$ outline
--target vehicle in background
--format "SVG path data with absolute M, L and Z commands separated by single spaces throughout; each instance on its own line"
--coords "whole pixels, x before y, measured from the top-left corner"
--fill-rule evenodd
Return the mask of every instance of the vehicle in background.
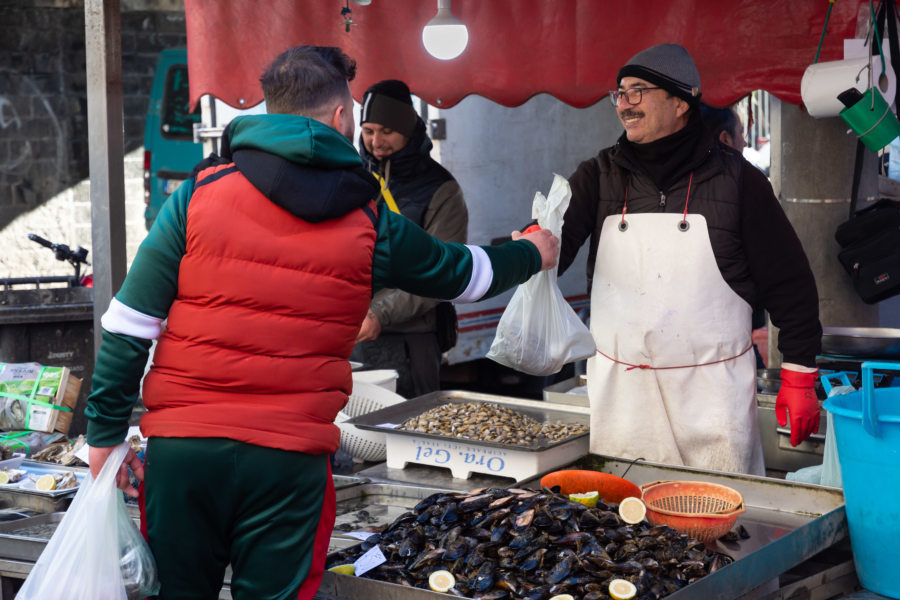
M 151 91 L 145 127 L 144 146 L 144 179 L 145 221 L 148 230 L 151 226 L 164 202 L 189 176 L 194 167 L 204 156 L 203 144 L 194 142 L 194 124 L 201 121 L 201 113 L 199 105 L 194 111 L 189 111 L 189 94 L 187 57 L 186 48 L 164 49 L 159 56 Z

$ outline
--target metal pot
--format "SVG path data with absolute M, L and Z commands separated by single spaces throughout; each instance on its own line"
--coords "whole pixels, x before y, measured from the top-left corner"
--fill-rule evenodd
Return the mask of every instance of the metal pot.
M 900 329 L 878 328 L 827 327 L 823 329 L 822 348 L 824 354 L 835 356 L 843 356 L 866 359 L 900 359 Z
M 773 394 L 777 394 L 781 383 L 781 369 L 759 369 L 757 372 L 757 391 L 762 393 Z

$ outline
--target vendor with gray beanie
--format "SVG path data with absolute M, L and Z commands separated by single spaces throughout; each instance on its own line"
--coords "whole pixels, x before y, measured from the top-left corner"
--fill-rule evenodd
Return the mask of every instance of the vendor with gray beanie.
M 432 142 L 427 136 L 424 122 L 414 110 L 409 87 L 400 80 L 383 80 L 369 87 L 362 98 L 361 119 L 360 154 L 370 170 L 381 181 L 383 206 L 408 218 L 441 241 L 466 243 L 468 215 L 461 188 L 451 174 L 431 157 Z M 351 359 L 361 362 L 368 368 L 392 368 L 398 370 L 397 393 L 409 398 L 439 390 L 441 356 L 455 343 L 456 315 L 451 304 L 412 295 L 399 290 L 387 289 L 376 294 L 361 328 Z
M 792 445 L 797 445 L 818 429 L 819 405 L 814 391 L 821 334 L 816 284 L 803 248 L 764 175 L 737 152 L 719 142 L 704 123 L 699 110 L 702 86 L 698 69 L 687 49 L 675 44 L 659 44 L 635 54 L 619 71 L 610 97 L 625 131 L 614 145 L 580 164 L 570 179 L 572 194 L 561 236 L 560 275 L 572 263 L 580 247 L 590 238 L 586 278 L 591 299 L 591 328 L 599 351 L 588 362 L 587 375 L 591 412 L 591 453 L 723 471 L 765 475 L 756 401 L 756 368 L 751 339 L 752 308 L 764 308 L 780 331 L 778 343 L 783 359 L 781 384 L 775 412 L 782 427 L 790 421 Z

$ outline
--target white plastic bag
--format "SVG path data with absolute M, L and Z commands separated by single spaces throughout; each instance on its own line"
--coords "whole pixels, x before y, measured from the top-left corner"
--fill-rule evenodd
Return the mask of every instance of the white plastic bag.
M 16 600 L 135 600 L 155 595 L 159 589 L 155 564 L 148 545 L 127 513 L 121 493 L 116 486 L 116 474 L 128 450 L 128 443 L 122 443 L 110 455 L 95 482 L 88 473 L 65 515 L 16 596 Z
M 518 287 L 500 319 L 495 336 L 487 357 L 503 365 L 531 375 L 548 375 L 556 373 L 566 364 L 592 356 L 596 350 L 595 342 L 589 330 L 565 299 L 557 286 L 557 267 L 539 272 Z M 542 229 L 547 229 L 557 236 L 561 234 L 563 218 L 571 197 L 571 190 L 565 178 L 555 174 L 547 199 L 538 191 L 533 202 L 532 215 Z

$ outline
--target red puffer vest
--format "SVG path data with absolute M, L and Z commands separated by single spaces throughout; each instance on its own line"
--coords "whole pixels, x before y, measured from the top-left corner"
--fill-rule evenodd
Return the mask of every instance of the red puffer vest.
M 371 298 L 372 264 L 376 233 L 372 219 L 360 208 L 340 218 L 313 224 L 291 215 L 258 192 L 232 164 L 209 168 L 198 175 L 198 183 L 212 175 L 216 180 L 196 187 L 187 212 L 186 251 L 179 268 L 177 296 L 171 307 L 165 332 L 159 337 L 152 367 L 144 382 L 143 399 L 147 410 L 140 423 L 145 437 L 222 437 L 263 446 L 316 454 L 333 452 L 339 447 L 340 431 L 332 422 L 353 388 L 348 358 Z

